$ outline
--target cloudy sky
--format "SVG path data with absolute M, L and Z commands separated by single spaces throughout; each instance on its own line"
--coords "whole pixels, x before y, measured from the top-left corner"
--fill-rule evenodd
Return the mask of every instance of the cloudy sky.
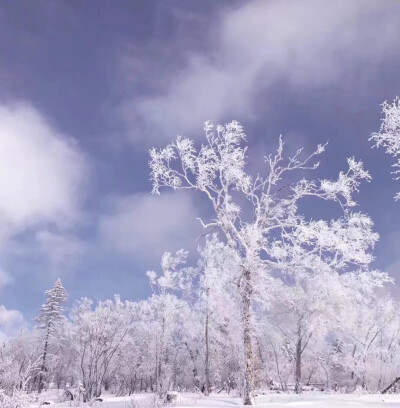
M 271 152 L 279 135 L 283 135 L 290 149 L 330 142 L 317 177 L 334 177 L 345 165 L 347 155 L 362 159 L 373 177 L 373 182 L 363 185 L 359 197 L 360 209 L 372 216 L 381 239 L 376 249 L 376 265 L 400 279 L 400 205 L 392 199 L 400 184 L 390 179 L 390 158 L 381 151 L 371 149 L 368 135 L 379 128 L 381 103 L 400 94 L 400 2 L 387 0 L 276 0 L 250 1 L 174 0 L 124 0 L 12 1 L 0 0 L 0 306 L 0 337 L 13 332 L 35 316 L 44 298 L 43 293 L 60 276 L 72 301 L 82 296 L 100 299 L 119 293 L 124 298 L 135 299 L 147 296 L 150 291 L 145 271 L 156 268 L 163 250 L 174 251 L 182 247 L 195 251 L 200 230 L 195 216 L 207 213 L 208 207 L 195 196 L 179 193 L 167 193 L 158 197 L 151 196 L 148 178 L 148 149 L 152 146 L 162 146 L 180 133 L 201 140 L 203 122 L 208 119 L 223 123 L 235 118 L 244 125 L 249 139 L 251 168 L 262 167 L 262 156 Z M 310 208 L 311 212 L 320 213 L 320 208 Z

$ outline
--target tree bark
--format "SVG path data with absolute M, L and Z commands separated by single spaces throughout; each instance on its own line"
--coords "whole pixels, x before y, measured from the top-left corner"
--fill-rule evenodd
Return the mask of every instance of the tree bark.
M 352 353 L 352 358 L 354 359 L 357 347 L 358 346 L 354 345 Z M 354 374 L 355 376 L 354 368 L 351 373 L 351 377 L 352 381 L 354 378 Z
M 243 405 L 252 405 L 254 389 L 254 380 L 253 359 L 251 339 L 251 306 L 252 288 L 251 286 L 250 271 L 245 269 L 243 276 L 244 281 L 242 291 L 242 311 L 243 339 L 245 358 L 244 386 L 243 393 Z
M 284 387 L 281 375 L 280 369 L 278 356 L 276 351 L 275 347 L 271 341 L 270 343 L 274 354 L 276 366 L 278 376 L 280 383 L 281 388 L 284 393 L 285 391 L 285 387 Z
M 160 347 L 158 359 L 158 364 L 156 368 L 156 386 L 157 392 L 159 396 L 162 396 L 164 391 L 163 372 L 163 365 L 165 357 L 164 343 L 165 333 L 165 317 L 162 318 L 161 332 Z
M 205 332 L 205 388 L 204 395 L 208 396 L 210 392 L 210 378 L 209 345 L 209 314 L 208 303 L 209 289 L 207 289 L 207 302 L 206 311 Z
M 296 348 L 296 357 L 295 378 L 295 392 L 299 395 L 302 391 L 302 383 L 301 385 L 302 379 L 301 364 L 302 364 L 301 360 L 302 354 L 302 339 L 300 336 L 297 341 Z
M 38 391 L 40 394 L 44 387 L 44 385 L 43 376 L 46 369 L 46 361 L 50 332 L 50 322 L 47 327 L 45 342 L 43 354 L 42 363 L 38 381 Z
M 400 377 L 396 377 L 385 389 L 381 391 L 381 394 L 385 394 L 394 386 L 395 386 L 396 383 L 400 381 Z
M 193 371 L 193 384 L 196 389 L 200 389 L 200 385 L 198 375 L 197 362 L 198 350 L 193 351 L 189 346 L 187 342 L 185 342 L 185 345 L 188 351 L 191 361 L 192 359 L 193 368 L 192 373 Z M 176 367 L 176 364 L 173 366 Z

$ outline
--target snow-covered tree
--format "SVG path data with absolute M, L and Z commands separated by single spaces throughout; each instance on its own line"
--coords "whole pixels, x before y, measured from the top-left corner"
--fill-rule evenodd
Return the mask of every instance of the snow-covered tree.
M 386 101 L 382 105 L 383 118 L 379 132 L 372 133 L 370 138 L 374 143 L 374 147 L 383 147 L 389 155 L 390 154 L 395 160 L 393 167 L 396 169 L 392 172 L 396 180 L 400 179 L 400 98 L 397 96 L 391 104 Z M 400 199 L 400 192 L 395 195 L 396 200 Z
M 377 392 L 382 390 L 393 379 L 396 374 L 393 370 L 397 367 L 396 362 L 392 359 L 394 347 L 399 340 L 394 340 L 398 335 L 398 325 L 396 309 L 396 305 L 390 297 L 379 297 L 375 295 L 369 295 L 366 300 L 362 302 L 358 302 L 358 307 L 348 310 L 345 322 L 347 326 L 344 332 L 344 346 L 347 346 L 347 356 L 344 362 L 347 366 L 347 372 L 350 372 L 350 384 L 353 388 L 359 386 L 366 390 Z M 390 365 L 392 369 L 386 366 L 385 360 L 388 361 L 392 360 Z
M 62 323 L 65 320 L 63 315 L 64 309 L 63 304 L 67 299 L 67 294 L 65 289 L 62 284 L 59 278 L 55 283 L 53 287 L 45 292 L 47 298 L 46 302 L 41 308 L 39 316 L 37 319 L 38 327 L 43 334 L 43 342 L 42 363 L 40 372 L 37 378 L 37 383 L 38 391 L 41 392 L 44 386 L 44 379 L 46 375 L 47 368 L 46 366 L 49 346 L 53 340 L 57 339 L 60 332 Z
M 246 138 L 242 128 L 238 122 L 234 121 L 224 126 L 219 125 L 215 128 L 207 121 L 205 125 L 205 142 L 198 150 L 192 140 L 180 137 L 174 142 L 161 149 L 150 149 L 151 178 L 153 183 L 153 193 L 158 194 L 163 187 L 193 190 L 203 193 L 212 205 L 215 217 L 209 222 L 201 221 L 204 228 L 220 228 L 228 244 L 235 252 L 240 270 L 237 285 L 240 296 L 243 349 L 244 373 L 243 401 L 247 406 L 252 404 L 254 385 L 252 336 L 252 304 L 256 298 L 268 300 L 268 289 L 271 285 L 270 271 L 280 266 L 279 259 L 291 244 L 291 236 L 300 235 L 313 231 L 317 242 L 322 242 L 323 231 L 319 231 L 314 221 L 310 224 L 299 211 L 298 206 L 301 199 L 311 197 L 334 201 L 344 210 L 345 215 L 349 216 L 351 208 L 356 205 L 353 196 L 362 180 L 369 180 L 370 176 L 363 168 L 362 163 L 350 158 L 348 162 L 349 170 L 340 173 L 337 180 L 319 180 L 312 181 L 302 178 L 296 182 L 290 182 L 294 179 L 288 176 L 295 171 L 306 170 L 314 170 L 320 165 L 314 159 L 325 150 L 325 145 L 319 145 L 315 152 L 305 156 L 300 148 L 292 157 L 284 158 L 284 143 L 280 138 L 277 153 L 266 156 L 267 169 L 265 176 L 258 175 L 253 177 L 246 172 Z M 247 200 L 250 205 L 250 210 L 242 204 Z M 314 251 L 318 250 L 313 240 Z M 299 257 L 302 259 L 305 247 Z M 310 238 L 304 235 L 305 241 Z
M 171 353 L 173 348 L 177 348 L 185 346 L 189 353 L 189 357 L 193 360 L 193 355 L 190 355 L 190 350 L 181 335 L 183 329 L 184 315 L 189 313 L 189 306 L 186 300 L 182 298 L 188 296 L 191 291 L 193 278 L 196 272 L 195 268 L 187 267 L 183 266 L 187 263 L 188 252 L 182 249 L 173 254 L 167 252 L 163 254 L 161 261 L 161 274 L 159 277 L 156 272 L 152 271 L 147 272 L 154 294 L 148 301 L 150 317 L 153 321 L 155 338 L 155 356 L 156 362 L 155 381 L 157 393 L 162 396 L 166 393 L 175 382 L 176 374 L 176 354 L 174 359 L 171 359 Z M 177 296 L 179 293 L 182 297 Z
M 337 326 L 339 311 L 354 306 L 355 289 L 360 293 L 371 293 L 374 289 L 392 281 L 387 274 L 373 269 L 369 266 L 373 260 L 372 250 L 379 236 L 372 231 L 373 224 L 370 218 L 360 213 L 346 213 L 343 217 L 327 222 L 322 220 L 305 223 L 273 242 L 277 252 L 276 257 L 279 263 L 285 285 L 281 287 L 277 308 L 273 310 L 279 316 L 283 316 L 288 333 L 288 340 L 294 342 L 296 371 L 295 380 L 295 388 L 298 393 L 301 389 L 301 358 L 312 336 L 319 332 L 318 336 L 322 338 Z M 287 327 L 291 320 L 294 320 L 291 328 Z
M 34 388 L 41 365 L 42 361 L 41 354 L 37 349 L 37 342 L 31 340 L 37 336 L 37 332 L 22 331 L 17 337 L 9 339 L 8 341 L 3 343 L 0 349 L 0 389 L 3 389 L 9 395 L 13 394 L 15 389 L 22 391 L 30 391 Z M 40 347 L 43 345 L 40 342 Z
M 155 271 L 148 271 L 147 276 L 149 277 L 150 283 L 154 292 L 160 294 L 173 293 L 180 292 L 186 294 L 191 290 L 193 278 L 196 272 L 194 267 L 184 267 L 187 261 L 188 256 L 188 252 L 180 248 L 174 255 L 169 252 L 165 252 L 162 256 L 161 261 L 161 267 L 162 273 L 159 277 Z
M 237 280 L 240 274 L 239 265 L 235 252 L 226 244 L 219 240 L 217 234 L 213 234 L 206 239 L 204 247 L 200 249 L 200 280 L 199 293 L 197 306 L 201 312 L 200 315 L 204 325 L 204 375 L 205 379 L 204 388 L 206 396 L 210 392 L 212 373 L 218 370 L 220 379 L 224 383 L 232 382 L 237 373 L 233 370 L 224 370 L 221 366 L 225 364 L 225 368 L 238 366 L 238 363 L 219 364 L 214 360 L 219 358 L 223 353 L 219 346 L 223 343 L 225 348 L 232 340 L 232 334 L 241 330 L 233 316 L 241 314 L 238 304 Z
M 29 396 L 21 390 L 16 389 L 15 388 L 11 394 L 7 394 L 7 393 L 0 389 L 0 406 L 3 408 L 29 408 L 31 402 Z
M 77 302 L 71 314 L 71 318 L 73 325 L 73 332 L 72 341 L 74 346 L 79 369 L 79 378 L 82 382 L 84 390 L 84 401 L 90 400 L 93 397 L 97 397 L 101 394 L 105 379 L 109 371 L 110 365 L 113 359 L 120 349 L 129 332 L 133 331 L 137 321 L 136 304 L 129 302 L 122 302 L 117 295 L 113 300 L 99 301 L 95 307 L 90 299 L 84 298 Z

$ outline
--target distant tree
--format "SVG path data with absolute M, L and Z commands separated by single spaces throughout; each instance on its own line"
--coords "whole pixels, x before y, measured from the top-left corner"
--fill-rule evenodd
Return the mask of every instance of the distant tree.
M 164 253 L 161 260 L 161 273 L 159 277 L 155 271 L 148 271 L 147 275 L 154 293 L 152 297 L 148 300 L 148 304 L 151 318 L 154 326 L 154 335 L 156 343 L 155 349 L 156 353 L 155 357 L 157 361 L 155 375 L 156 392 L 163 397 L 171 385 L 175 382 L 177 366 L 173 364 L 169 355 L 172 349 L 178 347 L 178 344 L 188 349 L 190 357 L 193 362 L 193 355 L 189 346 L 180 343 L 185 343 L 184 339 L 177 335 L 177 331 L 182 331 L 183 323 L 182 316 L 188 313 L 189 306 L 187 301 L 177 296 L 179 293 L 183 296 L 191 291 L 193 277 L 195 274 L 195 268 L 185 267 L 188 255 L 187 251 L 182 249 L 173 254 L 166 252 Z
M 67 300 L 67 293 L 59 278 L 55 283 L 53 287 L 45 292 L 47 299 L 46 303 L 42 306 L 38 319 L 37 317 L 38 328 L 44 333 L 43 340 L 42 364 L 37 380 L 37 388 L 40 393 L 44 387 L 44 379 L 47 370 L 47 366 L 46 368 L 49 345 L 52 340 L 57 338 L 57 335 L 60 333 L 61 325 L 64 319 L 63 313 L 65 308 L 61 305 Z
M 84 298 L 76 303 L 71 313 L 71 320 L 73 324 L 72 342 L 75 349 L 75 353 L 80 375 L 79 379 L 82 381 L 84 389 L 83 399 L 86 402 L 92 398 L 100 396 L 112 362 L 117 355 L 129 333 L 133 332 L 137 321 L 137 304 L 130 302 L 122 302 L 118 296 L 115 296 L 114 300 L 99 301 L 93 308 L 93 303 L 90 299 Z
M 387 274 L 370 268 L 373 260 L 372 251 L 379 237 L 373 230 L 372 220 L 363 213 L 351 213 L 337 219 L 328 222 L 321 220 L 306 223 L 280 241 L 276 240 L 274 244 L 277 248 L 277 258 L 281 266 L 283 285 L 279 294 L 277 305 L 274 310 L 283 322 L 279 322 L 280 328 L 287 333 L 287 339 L 292 342 L 295 350 L 295 390 L 301 393 L 302 381 L 302 356 L 310 342 L 317 335 L 318 339 L 322 339 L 338 325 L 339 310 L 360 306 L 354 299 L 361 294 L 371 293 L 374 289 L 392 281 Z
M 385 148 L 387 153 L 393 156 L 395 160 L 393 166 L 395 169 L 393 172 L 395 181 L 400 179 L 400 98 L 396 97 L 391 105 L 386 100 L 382 105 L 383 118 L 379 132 L 373 133 L 371 135 L 370 140 L 374 142 L 374 147 L 381 147 Z M 400 200 L 400 192 L 395 195 L 395 200 Z
M 41 357 L 37 350 L 37 343 L 31 340 L 36 336 L 36 332 L 23 331 L 17 337 L 9 339 L 0 346 L 0 389 L 4 390 L 9 395 L 13 394 L 15 389 L 22 391 L 30 391 L 35 385 L 35 381 L 41 366 Z
M 22 391 L 17 389 L 14 389 L 11 394 L 7 394 L 5 391 L 0 389 L 0 404 L 1 408 L 29 408 L 30 404 L 30 399 L 28 395 Z
M 222 350 L 218 350 L 218 339 L 224 338 L 221 342 L 226 353 L 228 349 L 229 336 L 240 331 L 240 327 L 234 327 L 234 323 L 238 326 L 237 321 L 234 317 L 241 313 L 238 305 L 236 280 L 240 273 L 238 260 L 234 251 L 227 245 L 218 239 L 218 235 L 215 233 L 207 237 L 204 247 L 200 249 L 200 270 L 198 307 L 201 311 L 204 335 L 204 394 L 209 395 L 211 388 L 212 367 L 218 370 L 223 382 L 228 382 L 236 373 L 227 371 L 230 366 L 234 368 L 235 364 L 220 364 L 216 367 L 215 362 L 211 361 L 211 356 L 220 354 Z

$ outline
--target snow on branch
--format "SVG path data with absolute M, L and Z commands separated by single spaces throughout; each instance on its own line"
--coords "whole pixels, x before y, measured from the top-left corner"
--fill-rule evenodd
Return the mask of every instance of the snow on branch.
M 382 108 L 383 118 L 379 132 L 372 133 L 369 140 L 374 142 L 374 147 L 383 147 L 387 153 L 393 156 L 396 162 L 392 165 L 395 169 L 393 172 L 395 181 L 400 179 L 400 104 L 400 98 L 397 96 L 391 104 L 386 101 L 382 104 Z M 400 193 L 395 194 L 395 200 L 400 200 Z

